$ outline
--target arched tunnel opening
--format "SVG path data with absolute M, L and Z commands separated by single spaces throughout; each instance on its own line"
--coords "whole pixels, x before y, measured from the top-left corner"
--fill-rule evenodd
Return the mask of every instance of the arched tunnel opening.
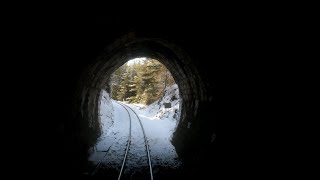
M 99 100 L 99 112 L 98 116 L 101 129 L 101 134 L 94 146 L 90 148 L 89 162 L 87 173 L 95 177 L 107 177 L 113 179 L 119 178 L 119 173 L 123 168 L 123 173 L 121 173 L 121 179 L 132 178 L 142 178 L 143 174 L 148 178 L 148 170 L 147 157 L 150 158 L 150 164 L 153 177 L 158 178 L 164 174 L 167 176 L 171 170 L 171 174 L 180 170 L 181 162 L 171 142 L 173 134 L 180 120 L 180 101 L 179 88 L 169 70 L 161 63 L 157 60 L 146 57 L 131 59 L 121 66 L 108 77 L 107 88 L 100 91 Z M 149 157 L 145 147 L 146 143 L 148 146 Z M 146 138 L 147 142 L 142 141 Z M 128 105 L 131 109 L 126 108 Z M 131 112 L 124 112 L 127 110 Z
M 88 158 L 90 154 L 90 148 L 95 145 L 102 133 L 99 121 L 99 98 L 103 89 L 107 89 L 106 84 L 111 74 L 128 60 L 137 57 L 147 57 L 155 59 L 162 63 L 169 69 L 179 88 L 180 102 L 179 109 L 180 113 L 179 122 L 172 136 L 171 142 L 183 164 L 184 177 L 198 177 L 206 168 L 210 173 L 215 170 L 216 150 L 216 88 L 216 73 L 219 67 L 216 53 L 224 47 L 205 44 L 209 43 L 215 44 L 214 35 L 208 28 L 201 28 L 203 24 L 189 18 L 181 17 L 164 19 L 144 20 L 135 16 L 126 17 L 104 16 L 84 16 L 76 17 L 63 15 L 59 17 L 48 18 L 47 23 L 41 30 L 45 34 L 32 36 L 38 43 L 31 47 L 36 52 L 33 61 L 23 61 L 27 68 L 21 68 L 22 77 L 32 71 L 32 75 L 24 78 L 27 84 L 21 85 L 17 89 L 24 87 L 24 91 L 28 98 L 25 102 L 29 104 L 24 109 L 26 114 L 31 112 L 32 122 L 39 121 L 32 124 L 32 135 L 27 142 L 35 142 L 27 151 L 33 154 L 28 162 L 36 162 L 29 169 L 39 169 L 38 173 L 49 175 L 66 176 L 82 176 L 88 170 Z M 211 166 L 204 165 L 208 162 L 212 162 Z M 190 26 L 198 28 L 192 30 Z M 40 167 L 43 163 L 47 166 Z
M 236 6 L 232 7 L 207 6 L 193 2 L 191 7 L 184 7 L 182 3 L 175 7 L 167 3 L 154 3 L 149 7 L 140 6 L 141 11 L 132 6 L 127 6 L 132 12 L 126 11 L 124 4 L 118 9 L 110 3 L 101 10 L 93 9 L 94 13 L 89 12 L 86 4 L 84 8 L 77 7 L 77 3 L 69 7 L 63 5 L 49 9 L 51 5 L 44 8 L 15 8 L 5 21 L 5 48 L 9 47 L 10 51 L 5 50 L 7 56 L 3 60 L 3 88 L 4 106 L 8 116 L 3 115 L 2 127 L 8 129 L 3 134 L 3 141 L 4 156 L 9 157 L 5 163 L 7 174 L 15 175 L 51 177 L 82 176 L 87 167 L 90 148 L 94 145 L 101 134 L 97 116 L 100 90 L 106 88 L 104 84 L 108 76 L 128 59 L 138 57 L 151 57 L 159 60 L 171 71 L 179 87 L 181 102 L 181 118 L 172 138 L 172 143 L 183 162 L 184 176 L 196 180 L 200 176 L 214 177 L 224 167 L 224 175 L 231 172 L 237 176 L 241 173 L 251 174 L 252 168 L 261 174 L 261 169 L 268 169 L 259 165 L 265 162 L 255 155 L 250 157 L 256 160 L 248 166 L 243 166 L 252 151 L 256 151 L 257 147 L 251 149 L 243 146 L 242 127 L 233 126 L 237 134 L 225 141 L 234 146 L 225 151 L 225 156 L 218 153 L 216 145 L 218 108 L 223 107 L 223 103 L 234 106 L 235 110 L 244 106 L 245 111 L 231 112 L 227 114 L 240 114 L 248 110 L 246 104 L 257 105 L 246 99 L 253 94 L 257 101 L 257 90 L 267 88 L 268 93 L 270 88 L 276 89 L 274 85 L 263 84 L 261 88 L 256 84 L 263 81 L 274 82 L 270 78 L 270 66 L 277 66 L 279 55 L 272 56 L 283 48 L 283 43 L 277 43 L 286 41 L 286 29 L 279 23 L 278 16 L 269 17 L 264 11 L 252 13 Z M 222 123 L 248 124 L 241 120 L 227 117 Z M 253 122 L 259 122 L 256 118 L 262 116 L 259 110 L 259 116 L 253 116 Z M 238 144 L 228 141 L 238 139 Z M 251 129 L 262 130 L 253 126 Z M 257 135 L 251 132 L 250 136 Z M 251 115 L 243 115 L 244 118 Z
M 200 110 L 207 98 L 206 91 L 203 80 L 188 54 L 176 45 L 166 40 L 154 38 L 137 38 L 134 34 L 129 33 L 116 40 L 113 44 L 109 45 L 97 59 L 93 64 L 91 64 L 83 74 L 79 85 L 76 102 L 75 113 L 78 118 L 77 122 L 81 124 L 82 128 L 79 132 L 84 139 L 80 140 L 86 143 L 89 147 L 96 143 L 97 139 L 101 134 L 101 127 L 99 119 L 99 99 L 102 89 L 107 89 L 108 79 L 114 71 L 130 59 L 138 57 L 149 57 L 158 60 L 167 67 L 176 81 L 179 88 L 181 100 L 180 101 L 180 117 L 178 125 L 175 132 L 173 133 L 172 142 L 178 154 L 183 160 L 191 154 L 193 148 L 199 148 L 191 145 L 200 135 L 197 131 L 201 126 L 198 119 Z

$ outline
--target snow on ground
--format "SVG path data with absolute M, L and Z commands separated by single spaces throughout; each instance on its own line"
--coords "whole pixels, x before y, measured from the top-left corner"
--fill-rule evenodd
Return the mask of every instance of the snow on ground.
M 100 101 L 100 119 L 103 133 L 101 137 L 102 138 L 106 137 L 107 130 L 110 128 L 113 123 L 114 116 L 114 112 L 113 105 L 111 102 L 111 99 L 108 93 L 104 90 L 102 90 L 102 95 Z
M 165 94 L 163 98 L 144 108 L 141 104 L 127 104 L 132 108 L 133 108 L 140 118 L 144 127 L 150 149 L 150 153 L 152 160 L 153 165 L 168 166 L 172 167 L 172 168 L 180 166 L 180 161 L 178 161 L 178 156 L 173 145 L 171 143 L 172 134 L 176 127 L 178 119 L 179 105 L 179 93 L 177 85 L 174 85 L 166 89 Z M 171 102 L 172 107 L 165 109 L 163 103 L 168 103 Z
M 163 98 L 157 101 L 146 107 L 144 111 L 149 116 L 160 117 L 158 118 L 162 119 L 165 117 L 174 120 L 178 120 L 179 118 L 175 116 L 174 118 L 173 116 L 174 114 L 178 115 L 179 111 L 179 92 L 177 84 L 175 84 L 165 89 Z M 171 103 L 171 108 L 169 108 L 165 109 L 163 103 Z
M 172 134 L 176 127 L 179 118 L 179 93 L 177 85 L 173 85 L 165 90 L 165 94 L 162 99 L 159 100 L 148 106 L 146 106 L 139 104 L 126 104 L 129 106 L 137 113 L 144 127 L 148 142 L 152 164 L 153 167 L 157 166 L 175 168 L 179 167 L 181 163 L 176 152 L 174 147 L 171 143 Z M 116 102 L 107 101 L 112 104 L 101 103 L 101 108 L 106 108 L 106 110 L 101 110 L 102 114 L 101 119 L 102 127 L 105 132 L 99 140 L 94 151 L 88 159 L 96 165 L 99 161 L 103 161 L 103 166 L 109 168 L 112 166 L 115 169 L 120 170 L 125 151 L 126 145 L 128 140 L 129 128 L 129 117 L 127 111 L 120 105 Z M 124 173 L 132 173 L 131 170 L 138 167 L 143 168 L 147 166 L 147 158 L 142 131 L 138 120 L 132 111 L 129 110 L 132 122 L 131 142 Z M 111 116 L 103 115 L 106 111 L 110 115 L 111 107 L 113 107 L 114 123 L 110 125 Z M 163 103 L 169 103 L 170 101 L 173 107 L 165 109 Z

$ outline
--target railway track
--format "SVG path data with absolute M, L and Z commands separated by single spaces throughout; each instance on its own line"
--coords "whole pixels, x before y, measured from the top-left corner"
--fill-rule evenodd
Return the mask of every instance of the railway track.
M 147 153 L 148 162 L 148 166 L 150 174 L 150 179 L 153 180 L 152 166 L 151 163 L 150 152 L 148 142 L 143 125 L 139 117 L 133 109 L 125 104 L 116 101 L 112 101 L 120 105 L 127 111 L 129 117 L 130 127 L 129 125 L 128 141 L 127 141 L 125 153 L 122 162 L 120 170 L 118 177 L 118 180 L 120 180 L 123 174 L 124 168 L 125 170 L 125 165 L 127 161 L 129 149 L 132 142 L 131 140 L 132 136 L 131 137 L 132 127 L 132 118 L 130 114 L 130 111 L 132 111 L 137 118 L 139 122 L 143 135 L 145 147 L 145 149 Z M 104 163 L 101 161 L 105 161 L 105 156 L 98 164 L 91 175 L 94 176 L 99 169 L 102 163 Z M 107 151 L 106 154 L 108 153 Z

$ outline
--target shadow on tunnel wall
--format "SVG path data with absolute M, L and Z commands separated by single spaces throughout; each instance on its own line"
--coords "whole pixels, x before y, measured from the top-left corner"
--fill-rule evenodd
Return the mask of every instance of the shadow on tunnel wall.
M 213 48 L 215 34 L 208 28 L 212 25 L 200 22 L 190 16 L 164 17 L 154 19 L 150 21 L 143 20 L 137 16 L 123 17 L 110 15 L 92 16 L 48 16 L 46 20 L 36 24 L 35 29 L 42 26 L 41 33 L 33 32 L 38 36 L 33 36 L 36 43 L 28 46 L 36 53 L 33 61 L 25 62 L 33 73 L 25 77 L 29 81 L 21 87 L 32 87 L 32 89 L 24 88 L 27 95 L 25 100 L 29 107 L 25 110 L 34 121 L 34 125 L 30 143 L 30 162 L 35 162 L 29 168 L 39 168 L 38 174 L 64 175 L 79 176 L 86 170 L 87 162 L 88 148 L 93 145 L 101 133 L 97 118 L 99 93 L 109 75 L 129 58 L 142 55 L 157 59 L 169 69 L 179 86 L 181 97 L 181 119 L 174 135 L 172 142 L 180 156 L 184 161 L 191 175 L 195 175 L 199 170 L 200 165 L 205 159 L 214 158 L 216 126 L 215 108 L 215 88 L 217 61 L 215 54 L 219 47 Z
M 181 158 L 185 161 L 186 166 L 189 161 L 193 163 L 195 162 L 188 157 L 198 157 L 197 153 L 200 146 L 210 145 L 210 139 L 204 140 L 207 144 L 199 142 L 203 135 L 210 136 L 215 133 L 214 124 L 204 124 L 206 119 L 201 117 L 207 111 L 201 111 L 212 101 L 212 97 L 208 93 L 202 78 L 194 62 L 186 52 L 174 44 L 166 40 L 155 38 L 136 37 L 136 32 L 131 32 L 116 40 L 103 51 L 102 55 L 99 56 L 96 61 L 85 70 L 80 80 L 78 90 L 75 101 L 75 121 L 81 128 L 77 129 L 76 133 L 80 144 L 88 146 L 78 148 L 88 152 L 89 147 L 95 144 L 97 139 L 101 133 L 98 112 L 99 94 L 101 89 L 107 89 L 107 81 L 112 72 L 128 60 L 140 56 L 145 56 L 157 59 L 165 65 L 169 69 L 178 85 L 180 90 L 180 96 L 181 100 L 180 107 L 180 120 L 172 142 Z M 215 120 L 213 115 L 211 115 L 213 123 Z
M 238 110 L 247 106 L 247 97 L 253 94 L 257 98 L 276 90 L 277 86 L 265 84 L 258 88 L 256 84 L 261 82 L 260 75 L 271 81 L 269 77 L 273 72 L 271 66 L 277 66 L 287 55 L 280 56 L 276 53 L 282 52 L 286 43 L 296 41 L 291 29 L 283 28 L 291 15 L 272 17 L 270 10 L 258 12 L 261 8 L 251 8 L 232 7 L 222 8 L 210 5 L 199 12 L 185 9 L 181 7 L 175 9 L 176 13 L 169 13 L 165 7 L 160 13 L 151 13 L 146 15 L 145 11 L 133 13 L 104 13 L 113 10 L 112 6 L 105 7 L 104 12 L 100 14 L 87 13 L 81 9 L 61 11 L 57 9 L 51 10 L 39 8 L 38 12 L 24 7 L 20 10 L 5 14 L 4 19 L 10 23 L 3 25 L 3 35 L 9 40 L 5 42 L 5 47 L 12 47 L 12 51 L 7 51 L 8 56 L 2 59 L 3 78 L 2 90 L 8 90 L 3 94 L 3 104 L 9 115 L 2 118 L 4 136 L 3 149 L 11 152 L 2 154 L 6 157 L 10 153 L 9 161 L 4 163 L 10 174 L 55 176 L 63 177 L 67 175 L 75 176 L 81 174 L 86 167 L 87 150 L 99 135 L 99 129 L 90 113 L 95 111 L 95 93 L 100 81 L 95 84 L 85 83 L 82 79 L 90 67 L 96 63 L 99 56 L 104 53 L 106 47 L 125 35 L 134 32 L 136 38 L 154 38 L 168 41 L 186 52 L 192 63 L 184 67 L 183 63 L 179 65 L 186 77 L 179 86 L 184 88 L 183 81 L 187 83 L 183 100 L 185 117 L 177 129 L 172 142 L 185 162 L 188 175 L 195 177 L 206 168 L 211 172 L 217 172 L 217 163 L 203 167 L 207 161 L 214 162 L 218 159 L 215 139 L 216 131 L 217 108 L 224 105 L 218 97 Z M 238 139 L 242 142 L 236 147 L 229 148 L 228 154 L 246 158 L 244 151 L 251 153 L 253 150 L 246 151 L 242 143 L 244 130 L 237 127 L 232 129 L 238 133 L 229 139 Z M 236 118 L 229 118 L 225 122 L 235 124 L 240 126 L 243 121 Z M 87 87 L 92 92 L 81 98 L 82 87 Z M 236 162 L 230 158 L 225 169 L 229 173 L 230 162 Z M 233 169 L 241 170 L 243 159 Z M 267 93 L 255 93 L 260 89 L 267 88 Z M 264 114 L 255 113 L 254 122 Z M 226 89 L 221 90 L 222 78 Z M 225 114 L 242 114 L 227 111 Z M 82 106 L 84 116 L 79 112 Z M 116 68 L 118 62 L 110 66 Z M 192 81 L 200 79 L 196 84 Z M 263 121 L 263 126 L 269 121 Z M 188 88 L 192 93 L 188 95 Z M 6 122 L 13 123 L 7 126 Z M 158 45 L 153 43 L 153 48 Z M 246 108 L 243 112 L 250 111 Z M 247 118 L 244 114 L 241 118 Z M 87 105 L 81 106 L 82 102 Z

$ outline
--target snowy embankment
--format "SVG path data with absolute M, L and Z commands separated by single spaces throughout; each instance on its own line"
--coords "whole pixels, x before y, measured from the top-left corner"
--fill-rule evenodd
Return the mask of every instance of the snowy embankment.
M 157 167 L 177 168 L 181 165 L 174 147 L 171 143 L 172 135 L 177 125 L 179 118 L 179 92 L 177 84 L 165 89 L 164 95 L 161 99 L 148 106 L 137 104 L 126 104 L 129 106 L 137 113 L 143 125 L 147 137 L 150 150 L 150 154 L 153 168 L 156 172 Z M 109 95 L 104 90 L 100 107 L 101 124 L 104 132 L 99 139 L 95 149 L 92 153 L 88 160 L 96 164 L 101 160 L 103 163 L 105 168 L 111 168 L 119 170 L 123 159 L 126 146 L 128 140 L 129 128 L 129 116 L 125 109 L 116 102 L 110 100 Z M 127 165 L 126 169 L 144 167 L 147 161 L 146 158 L 144 142 L 140 124 L 134 113 L 129 110 L 132 119 L 131 144 L 128 154 Z M 164 108 L 164 103 L 171 103 L 171 108 Z
M 143 107 L 140 109 L 144 109 L 144 111 L 150 116 L 164 120 L 167 118 L 168 120 L 177 121 L 179 120 L 179 92 L 177 84 L 175 84 L 171 86 L 166 88 L 164 92 L 164 96 L 157 101 L 148 106 L 144 108 Z M 166 108 L 164 107 L 164 103 L 171 103 L 171 108 Z
M 100 138 L 105 138 L 107 134 L 108 130 L 112 125 L 114 121 L 114 110 L 113 106 L 112 101 L 109 94 L 104 90 L 102 90 L 102 93 L 100 101 L 100 113 L 99 111 L 101 125 L 102 127 L 102 132 L 103 132 Z
M 138 104 L 129 104 L 129 106 L 133 108 L 139 116 L 141 120 L 145 130 L 149 145 L 150 149 L 150 153 L 153 165 L 165 166 L 174 168 L 180 166 L 180 161 L 178 161 L 178 157 L 174 147 L 171 143 L 172 135 L 178 123 L 179 117 L 179 92 L 178 87 L 176 84 L 172 86 L 165 89 L 163 98 L 157 101 L 146 107 L 142 105 Z M 163 103 L 171 103 L 171 108 L 165 108 Z

